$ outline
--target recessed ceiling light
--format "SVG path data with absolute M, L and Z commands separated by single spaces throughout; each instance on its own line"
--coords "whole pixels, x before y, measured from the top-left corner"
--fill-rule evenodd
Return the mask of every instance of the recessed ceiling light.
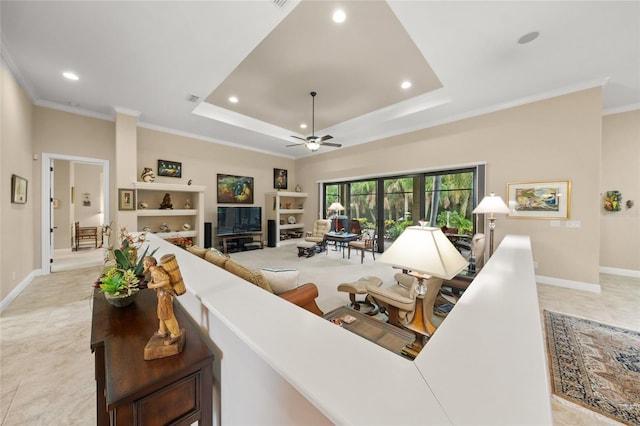
M 232 103 L 236 103 L 238 102 L 238 98 L 235 96 L 231 96 L 230 95 L 229 100 Z
M 307 124 L 303 123 L 301 123 L 300 126 L 300 128 L 305 129 L 307 128 Z
M 531 42 L 536 39 L 539 35 L 539 32 L 535 31 L 526 34 L 519 38 L 518 41 L 519 44 L 526 44 Z
M 332 18 L 335 23 L 341 23 L 345 21 L 346 19 L 346 14 L 342 9 L 338 9 L 334 11 Z
M 401 83 L 401 88 L 404 89 L 409 89 L 412 85 L 412 83 L 410 81 L 406 80 Z
M 67 72 L 63 72 L 63 76 L 68 79 L 71 80 L 75 81 L 79 80 L 79 79 L 78 75 L 72 72 L 68 71 Z

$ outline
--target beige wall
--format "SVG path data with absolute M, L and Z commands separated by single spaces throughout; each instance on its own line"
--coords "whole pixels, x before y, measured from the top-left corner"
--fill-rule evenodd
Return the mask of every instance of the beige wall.
M 40 160 L 34 163 L 34 178 L 38 181 L 38 185 L 34 192 L 34 197 L 36 211 L 35 224 L 36 229 L 40 230 L 41 210 L 40 202 L 41 192 L 40 184 L 41 178 L 41 163 L 42 153 L 47 153 L 105 160 L 110 160 L 110 175 L 115 176 L 115 154 L 114 141 L 115 135 L 114 122 L 37 106 L 34 109 L 33 132 L 33 146 L 32 150 L 40 155 Z M 36 265 L 40 269 L 40 233 L 36 230 L 38 234 L 33 248 L 36 258 Z M 111 191 L 111 200 L 115 200 L 115 184 L 112 178 Z M 115 217 L 115 210 L 117 206 L 112 201 L 110 217 Z M 76 203 L 81 201 L 81 194 L 76 194 Z
M 191 178 L 194 184 L 206 186 L 205 221 L 215 222 L 216 200 L 216 177 L 218 173 L 251 176 L 255 179 L 255 205 L 265 206 L 264 193 L 273 190 L 273 168 L 288 169 L 291 190 L 298 184 L 311 195 L 305 204 L 305 223 L 312 223 L 318 212 L 318 182 L 322 181 L 444 167 L 452 165 L 487 161 L 487 190 L 505 196 L 507 182 L 553 179 L 571 179 L 573 184 L 571 219 L 580 221 L 581 229 L 551 228 L 549 221 L 499 218 L 496 233 L 497 243 L 508 233 L 532 235 L 535 259 L 539 264 L 538 275 L 591 283 L 598 282 L 598 265 L 638 270 L 637 247 L 614 243 L 607 237 L 630 214 L 602 217 L 600 192 L 613 185 L 628 199 L 632 196 L 639 200 L 637 176 L 621 175 L 625 171 L 612 166 L 617 157 L 624 157 L 630 170 L 638 170 L 637 139 L 629 122 L 637 123 L 638 112 L 606 117 L 602 180 L 600 176 L 601 134 L 601 94 L 599 89 L 592 89 L 359 146 L 320 153 L 298 161 L 144 128 L 137 127 L 137 181 L 144 166 L 157 171 L 157 159 L 180 161 L 183 165 L 183 179 L 157 177 L 158 182 L 185 183 Z M 3 67 L 2 80 L 2 158 L 0 164 L 3 184 L 0 192 L 7 201 L 10 175 L 15 172 L 29 179 L 29 203 L 25 206 L 0 203 L 2 296 L 13 289 L 32 272 L 40 267 L 40 161 L 32 161 L 32 153 L 48 153 L 111 160 L 111 217 L 116 217 L 115 122 L 34 106 Z M 630 244 L 640 241 L 639 228 L 623 225 Z M 627 145 L 636 147 L 635 163 L 625 154 Z M 599 263 L 601 225 L 603 232 L 603 263 Z
M 101 176 L 103 167 L 101 165 L 78 163 L 74 163 L 73 183 L 76 193 L 76 199 L 74 205 L 74 214 L 72 218 L 72 222 L 79 221 L 81 226 L 100 226 L 103 224 L 102 203 L 102 181 Z M 84 205 L 84 198 L 85 194 L 89 194 L 90 206 Z
M 295 160 L 240 149 L 226 145 L 221 145 L 143 128 L 138 128 L 138 161 L 137 180 L 141 180 L 140 175 L 145 167 L 151 167 L 157 176 L 157 159 L 182 162 L 182 178 L 177 178 L 156 176 L 156 182 L 184 184 L 191 180 L 194 185 L 202 185 L 206 187 L 205 196 L 205 222 L 212 222 L 216 226 L 217 197 L 216 186 L 217 174 L 225 174 L 254 177 L 254 206 L 263 206 L 263 223 L 265 219 L 265 192 L 275 191 L 273 184 L 273 168 L 279 168 L 288 170 L 288 189 L 292 191 L 296 184 Z M 266 236 L 266 223 L 262 226 Z
M 600 206 L 601 224 L 600 266 L 605 267 L 640 272 L 640 111 L 635 111 L 605 116 L 603 119 L 602 174 L 600 189 L 602 196 L 606 191 L 617 190 L 621 192 L 623 205 L 622 210 L 618 212 L 606 212 Z M 634 201 L 633 207 L 629 210 L 625 205 L 628 199 Z
M 34 213 L 37 209 L 37 193 L 36 189 L 39 185 L 34 174 L 33 152 L 31 148 L 33 113 L 33 109 L 31 101 L 2 62 L 0 69 L 0 103 L 1 107 L 0 124 L 0 171 L 1 175 L 0 196 L 0 295 L 2 299 L 36 269 L 36 261 L 39 257 L 39 253 L 35 253 L 34 246 L 39 235 L 34 226 Z M 12 173 L 28 179 L 27 204 L 11 204 L 11 177 Z
M 598 207 L 601 125 L 601 92 L 598 88 L 555 98 L 415 132 L 352 148 L 337 150 L 299 160 L 296 165 L 297 169 L 306 171 L 301 176 L 305 190 L 313 191 L 313 201 L 317 200 L 317 181 L 358 176 L 377 175 L 405 170 L 424 170 L 457 164 L 487 161 L 487 192 L 494 191 L 506 200 L 506 186 L 508 182 L 543 180 L 570 179 L 573 183 L 571 213 L 571 219 L 581 221 L 580 229 L 551 228 L 549 220 L 497 219 L 496 244 L 507 234 L 527 234 L 532 236 L 534 258 L 539 264 L 536 274 L 567 280 L 591 283 L 598 283 L 599 239 L 599 214 Z M 312 216 L 304 219 L 311 224 Z

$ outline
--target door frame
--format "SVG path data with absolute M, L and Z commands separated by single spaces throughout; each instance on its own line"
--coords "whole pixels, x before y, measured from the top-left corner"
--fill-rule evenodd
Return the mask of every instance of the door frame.
M 51 211 L 51 207 L 52 201 L 50 195 L 54 182 L 51 181 L 50 165 L 53 160 L 65 160 L 73 162 L 78 162 L 97 165 L 101 165 L 103 170 L 103 202 L 104 210 L 103 214 L 105 224 L 110 222 L 110 191 L 109 160 L 49 153 L 42 153 L 41 186 L 41 275 L 47 275 L 51 273 L 51 262 L 52 256 L 50 240 L 53 227 Z

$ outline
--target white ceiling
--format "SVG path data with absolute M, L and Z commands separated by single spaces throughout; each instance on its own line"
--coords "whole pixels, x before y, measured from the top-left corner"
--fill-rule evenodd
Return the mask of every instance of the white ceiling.
M 590 87 L 603 86 L 603 111 L 614 112 L 640 108 L 640 1 L 386 1 L 296 1 L 246 1 L 128 1 L 122 2 L 0 1 L 2 56 L 36 104 L 111 119 L 115 110 L 139 114 L 139 125 L 294 158 L 311 155 L 304 147 L 285 147 L 296 142 L 290 135 L 307 136 L 312 132 L 295 127 L 302 122 L 311 123 L 311 90 L 317 91 L 315 135 L 332 134 L 334 142 L 349 146 Z M 337 26 L 328 16 L 336 5 L 347 11 L 347 21 Z M 530 44 L 517 44 L 518 38 L 534 30 L 541 35 Z M 67 81 L 60 74 L 69 69 L 80 75 L 80 81 Z M 404 77 L 415 82 L 407 92 L 398 87 Z M 241 98 L 234 106 L 226 101 L 231 93 Z M 200 97 L 196 103 L 186 100 L 190 94 Z M 337 148 L 321 147 L 319 153 Z

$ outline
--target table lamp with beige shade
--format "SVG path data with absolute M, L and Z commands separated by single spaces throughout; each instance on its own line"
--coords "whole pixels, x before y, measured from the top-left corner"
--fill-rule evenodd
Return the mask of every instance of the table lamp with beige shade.
M 452 278 L 468 266 L 468 263 L 446 236 L 440 228 L 426 227 L 424 222 L 420 222 L 420 226 L 412 226 L 407 228 L 382 255 L 378 261 L 406 270 L 418 279 L 416 305 L 413 318 L 405 327 L 413 331 L 416 335 L 416 342 L 413 349 L 418 351 L 422 348 L 424 337 L 429 337 L 435 332 L 436 328 L 431 321 L 435 299 L 444 280 Z
M 339 221 L 338 216 L 340 211 L 345 210 L 345 209 L 340 202 L 336 201 L 329 206 L 328 210 L 334 212 L 335 216 L 333 220 L 334 220 L 334 225 L 333 229 L 337 231 L 340 229 L 339 226 Z

